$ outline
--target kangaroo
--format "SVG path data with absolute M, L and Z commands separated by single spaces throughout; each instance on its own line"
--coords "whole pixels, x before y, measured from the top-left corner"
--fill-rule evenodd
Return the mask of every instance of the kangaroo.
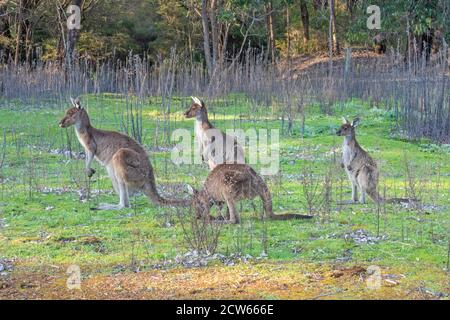
M 377 203 L 383 201 L 382 197 L 378 194 L 377 188 L 379 177 L 379 171 L 376 163 L 364 149 L 359 144 L 356 139 L 355 130 L 360 122 L 360 118 L 356 117 L 351 123 L 345 118 L 343 118 L 343 123 L 336 133 L 339 136 L 344 136 L 343 151 L 343 156 L 341 165 L 345 170 L 352 184 L 352 201 L 357 204 L 358 200 L 358 191 L 361 193 L 359 202 L 364 203 L 366 202 L 366 193 Z
M 185 118 L 196 118 L 195 127 L 195 133 L 199 146 L 200 153 L 202 160 L 208 163 L 210 170 L 212 170 L 218 165 L 222 163 L 231 163 L 244 164 L 245 160 L 244 151 L 241 145 L 237 142 L 235 137 L 227 135 L 216 128 L 209 122 L 207 110 L 204 102 L 196 97 L 192 97 L 193 103 L 185 113 Z
M 220 164 L 213 169 L 208 176 L 201 191 L 190 188 L 193 194 L 192 205 L 196 211 L 197 217 L 209 217 L 210 210 L 213 204 L 217 204 L 221 210 L 223 204 L 226 203 L 228 209 L 227 219 L 227 223 L 235 224 L 240 222 L 239 214 L 236 209 L 236 202 L 243 199 L 252 199 L 258 196 L 262 199 L 265 215 L 270 219 L 275 220 L 300 219 L 309 219 L 313 216 L 292 214 L 283 214 L 277 215 L 273 213 L 271 194 L 264 180 L 249 166 L 245 164 Z
M 74 125 L 76 134 L 81 145 L 84 147 L 86 155 L 85 171 L 88 177 L 91 177 L 96 171 L 90 167 L 94 158 L 101 164 L 106 167 L 109 176 L 112 181 L 114 190 L 118 193 L 120 200 L 119 205 L 101 204 L 98 209 L 103 210 L 118 210 L 130 206 L 128 191 L 141 191 L 154 203 L 160 205 L 189 205 L 190 201 L 165 199 L 158 194 L 155 183 L 155 179 L 152 166 L 145 151 L 141 145 L 127 135 L 112 131 L 106 131 L 97 129 L 91 126 L 89 117 L 87 112 L 81 105 L 78 99 L 74 100 L 71 97 L 72 107 L 67 110 L 64 117 L 60 120 L 59 125 L 62 129 Z
M 352 184 L 352 203 L 358 203 L 358 189 L 361 194 L 359 202 L 364 204 L 366 200 L 366 193 L 371 197 L 374 202 L 379 203 L 416 203 L 419 201 L 414 198 L 393 198 L 385 199 L 378 193 L 377 189 L 379 178 L 379 171 L 376 163 L 364 149 L 357 142 L 355 134 L 355 128 L 359 125 L 360 119 L 359 117 L 355 117 L 351 124 L 347 119 L 343 117 L 343 123 L 336 133 L 339 136 L 344 136 L 343 151 L 343 156 L 341 165 L 345 170 Z

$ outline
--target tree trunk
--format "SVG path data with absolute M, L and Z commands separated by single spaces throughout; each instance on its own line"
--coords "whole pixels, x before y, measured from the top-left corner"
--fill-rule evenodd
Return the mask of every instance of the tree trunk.
M 272 3 L 270 0 L 266 7 L 266 12 L 267 16 L 266 20 L 267 26 L 267 43 L 268 47 L 267 49 L 269 56 L 270 54 L 271 62 L 274 63 L 275 61 L 275 43 L 274 39 L 273 18 L 273 8 Z
M 66 61 L 71 64 L 76 58 L 76 44 L 79 38 L 79 30 L 75 28 L 68 30 L 67 35 L 67 46 L 66 57 Z M 70 5 L 75 5 L 79 7 L 80 8 L 80 12 L 81 14 L 83 0 L 72 0 Z
M 7 8 L 6 3 L 2 3 L 1 5 L 0 3 L 0 16 L 3 16 L 0 20 L 0 35 L 2 35 L 7 38 L 11 38 L 9 20 L 6 16 L 7 12 Z M 0 62 L 1 64 L 3 58 L 8 59 L 10 52 L 10 48 L 11 47 L 7 46 L 0 45 L 0 51 L 2 51 L 3 56 L 0 57 Z
M 205 59 L 209 76 L 212 76 L 211 52 L 210 47 L 209 32 L 208 21 L 208 17 L 207 0 L 202 0 L 202 9 L 201 13 L 202 17 L 203 41 Z
M 300 0 L 301 20 L 302 20 L 303 30 L 303 38 L 305 43 L 310 40 L 309 27 L 309 15 L 306 0 Z
M 330 37 L 329 42 L 331 49 L 334 54 L 338 54 L 340 53 L 340 49 L 337 37 L 336 23 L 335 6 L 335 0 L 329 0 L 330 14 L 330 27 L 329 25 Z
M 290 52 L 291 47 L 290 30 L 290 19 L 289 4 L 287 4 L 286 9 L 286 23 L 287 41 L 287 56 L 289 62 L 290 60 L 291 52 Z
M 218 30 L 218 26 L 216 16 L 217 15 L 216 8 L 217 10 L 216 4 L 216 0 L 210 0 L 210 4 L 209 17 L 211 28 L 211 36 L 212 58 L 212 62 L 211 60 L 212 68 L 212 72 L 214 73 L 216 69 L 218 62 L 219 47 Z
M 432 29 L 428 29 L 428 30 L 417 37 L 418 39 L 419 54 L 423 57 L 424 57 L 426 62 L 428 62 L 430 58 L 431 54 L 431 49 L 433 44 L 434 32 Z
M 222 39 L 221 44 L 221 49 L 220 53 L 219 60 L 221 64 L 225 61 L 227 45 L 228 43 L 228 38 L 230 26 L 230 23 L 225 22 L 222 27 L 223 29 L 221 36 Z M 223 65 L 219 66 L 222 67 L 222 66 Z
M 350 14 L 351 17 L 353 17 L 354 9 L 355 5 L 358 0 L 346 0 L 346 9 Z
M 15 44 L 16 42 L 14 61 L 15 65 L 19 64 L 21 43 L 23 16 L 23 7 L 22 0 L 19 0 L 18 5 L 18 10 L 16 24 L 17 25 L 16 30 L 16 39 Z
M 25 60 L 26 62 L 31 64 L 32 56 L 32 42 L 31 44 L 32 31 L 31 24 L 29 20 L 25 20 L 27 21 L 24 21 L 25 27 L 25 40 L 24 44 L 25 54 Z
M 324 10 L 327 6 L 327 0 L 313 0 L 313 6 L 315 11 L 317 11 Z

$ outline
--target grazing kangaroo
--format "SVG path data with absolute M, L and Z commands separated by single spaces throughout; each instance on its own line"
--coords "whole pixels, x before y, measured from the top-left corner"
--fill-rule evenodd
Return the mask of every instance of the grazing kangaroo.
M 218 204 L 220 209 L 225 202 L 227 206 L 229 217 L 227 223 L 239 223 L 240 219 L 236 207 L 236 202 L 243 199 L 252 199 L 259 195 L 262 200 L 265 213 L 268 218 L 274 220 L 301 219 L 308 219 L 313 217 L 308 215 L 286 214 L 276 215 L 273 213 L 271 195 L 269 190 L 263 179 L 249 166 L 245 164 L 220 164 L 213 169 L 208 176 L 201 191 L 191 190 L 193 194 L 192 205 L 196 211 L 197 217 L 209 217 L 210 210 L 213 204 Z
M 200 148 L 200 154 L 203 160 L 208 163 L 210 170 L 212 170 L 218 165 L 222 163 L 233 164 L 231 163 L 244 164 L 245 162 L 244 150 L 241 145 L 236 141 L 236 138 L 225 134 L 213 126 L 209 121 L 206 107 L 203 101 L 195 97 L 192 97 L 193 103 L 185 113 L 185 118 L 196 118 L 195 129 L 195 134 Z
M 343 123 L 336 133 L 339 136 L 344 136 L 342 166 L 345 170 L 352 184 L 352 200 L 354 203 L 358 202 L 358 189 L 361 194 L 359 201 L 364 204 L 366 200 L 366 193 L 377 203 L 384 201 L 378 192 L 377 188 L 379 177 L 379 171 L 376 163 L 370 156 L 358 143 L 355 136 L 355 130 L 360 121 L 360 118 L 356 117 L 351 124 L 346 118 L 343 118 Z
M 90 167 L 94 158 L 106 168 L 113 185 L 115 191 L 119 194 L 120 200 L 118 205 L 103 204 L 98 207 L 102 210 L 116 210 L 131 206 L 129 205 L 129 191 L 141 191 L 154 203 L 160 205 L 189 205 L 190 201 L 184 200 L 171 200 L 163 198 L 158 194 L 155 183 L 155 179 L 152 166 L 143 147 L 134 140 L 128 136 L 117 132 L 100 130 L 91 126 L 87 111 L 81 105 L 78 99 L 74 100 L 71 97 L 72 107 L 67 110 L 64 116 L 59 123 L 60 127 L 65 128 L 74 125 L 79 142 L 84 147 L 86 155 L 86 165 L 85 172 L 90 177 L 96 172 Z

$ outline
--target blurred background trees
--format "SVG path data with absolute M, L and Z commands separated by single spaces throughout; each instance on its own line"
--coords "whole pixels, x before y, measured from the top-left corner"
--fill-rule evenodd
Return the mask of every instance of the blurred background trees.
M 408 57 L 414 53 L 429 55 L 443 45 L 444 40 L 449 41 L 450 5 L 448 0 L 268 0 L 83 0 L 0 0 L 0 48 L 1 62 L 27 63 L 31 64 L 36 61 L 65 61 L 68 55 L 95 61 L 111 59 L 124 59 L 130 52 L 147 57 L 149 61 L 155 61 L 161 56 L 167 56 L 172 48 L 187 55 L 193 61 L 203 61 L 210 75 L 219 67 L 241 59 L 248 48 L 263 53 L 266 59 L 272 62 L 279 58 L 288 58 L 306 54 L 316 54 L 330 50 L 337 55 L 341 48 L 349 47 L 373 49 L 378 44 L 377 52 L 382 53 L 381 47 L 393 48 Z M 81 7 L 81 30 L 67 31 L 67 9 L 72 3 Z M 378 5 L 381 10 L 381 30 L 369 30 L 365 24 L 369 15 L 366 10 L 369 5 Z

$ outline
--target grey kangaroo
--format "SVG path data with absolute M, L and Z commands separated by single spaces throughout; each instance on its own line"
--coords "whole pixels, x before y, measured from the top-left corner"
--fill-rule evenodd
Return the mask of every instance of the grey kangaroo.
M 227 205 L 227 222 L 232 224 L 239 223 L 240 219 L 236 207 L 236 202 L 243 199 L 252 199 L 258 196 L 261 198 L 266 216 L 270 219 L 275 220 L 300 219 L 308 219 L 313 217 L 308 215 L 288 214 L 281 214 L 277 215 L 273 213 L 271 194 L 264 180 L 249 166 L 245 164 L 218 164 L 210 173 L 207 178 L 201 191 L 192 189 L 193 196 L 192 203 L 198 217 L 205 217 L 210 218 L 210 208 L 215 204 L 221 208 L 223 204 Z
M 196 97 L 192 97 L 193 103 L 185 113 L 185 118 L 196 118 L 195 127 L 195 134 L 199 145 L 200 155 L 203 160 L 207 162 L 212 171 L 218 164 L 225 163 L 232 163 L 245 164 L 244 148 L 237 142 L 236 138 L 228 135 L 216 128 L 209 122 L 207 109 L 203 101 L 202 101 Z
M 343 149 L 342 166 L 345 170 L 352 185 L 352 200 L 354 203 L 358 202 L 358 190 L 360 193 L 360 197 L 359 202 L 364 203 L 366 202 L 366 193 L 377 203 L 383 200 L 379 194 L 377 188 L 379 177 L 379 171 L 376 163 L 364 149 L 359 144 L 356 139 L 355 130 L 361 120 L 357 116 L 351 123 L 345 118 L 343 118 L 343 123 L 336 133 L 339 136 L 344 136 Z
M 111 180 L 115 191 L 119 194 L 120 200 L 119 205 L 104 204 L 100 205 L 98 209 L 105 210 L 117 210 L 130 206 L 129 199 L 129 191 L 141 191 L 154 203 L 160 205 L 174 205 L 181 206 L 188 205 L 191 201 L 185 200 L 165 199 L 158 194 L 156 187 L 153 169 L 146 152 L 141 145 L 127 135 L 112 131 L 99 130 L 91 126 L 90 120 L 87 112 L 81 105 L 78 99 L 74 100 L 71 97 L 72 107 L 67 110 L 64 116 L 59 123 L 60 127 L 65 128 L 74 125 L 76 134 L 81 145 L 84 147 L 86 155 L 86 165 L 85 172 L 90 177 L 96 172 L 90 167 L 94 158 L 101 164 L 106 167 L 109 176 Z
M 377 203 L 395 203 L 406 202 L 418 204 L 418 200 L 413 198 L 393 198 L 385 199 L 378 193 L 377 189 L 379 178 L 379 171 L 376 163 L 364 149 L 357 142 L 355 134 L 355 129 L 358 125 L 360 121 L 360 117 L 355 117 L 351 124 L 347 119 L 343 117 L 343 123 L 336 133 L 339 136 L 344 136 L 342 166 L 345 170 L 352 184 L 352 203 L 358 203 L 358 191 L 361 193 L 359 201 L 365 203 L 367 194 Z

